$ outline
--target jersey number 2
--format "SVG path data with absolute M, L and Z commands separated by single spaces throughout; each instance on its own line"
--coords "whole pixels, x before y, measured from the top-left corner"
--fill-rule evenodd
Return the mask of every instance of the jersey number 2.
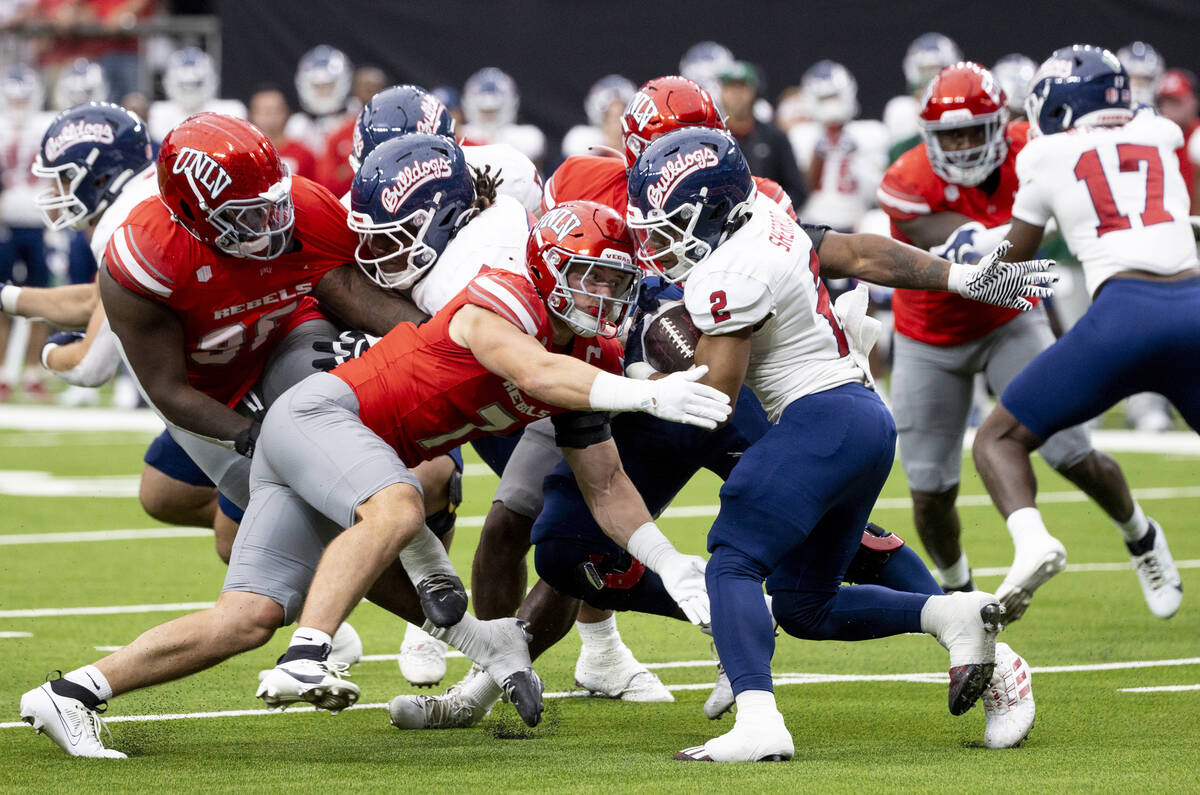
M 1164 169 L 1157 147 L 1137 144 L 1122 143 L 1117 145 L 1120 172 L 1138 172 L 1146 163 L 1146 187 L 1144 208 L 1140 215 L 1141 225 L 1146 226 L 1174 221 L 1174 217 L 1164 207 Z M 1074 169 L 1077 180 L 1085 182 L 1100 223 L 1096 226 L 1097 236 L 1132 228 L 1129 217 L 1119 212 L 1097 150 L 1093 149 L 1082 153 Z
M 719 290 L 711 293 L 710 297 L 711 309 L 711 313 L 714 323 L 720 323 L 730 319 L 731 315 L 728 311 L 724 311 L 727 305 L 727 296 L 725 290 Z

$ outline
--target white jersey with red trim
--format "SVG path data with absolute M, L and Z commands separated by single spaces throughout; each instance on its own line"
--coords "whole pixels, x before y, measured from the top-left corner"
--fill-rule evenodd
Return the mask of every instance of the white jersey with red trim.
M 102 213 L 93 230 L 90 247 L 97 263 L 101 262 L 107 245 L 113 234 L 136 206 L 146 199 L 159 194 L 157 170 L 152 162 L 144 170 L 133 177 L 126 183 L 119 194 Z
M 462 131 L 462 142 L 464 146 L 471 145 L 505 144 L 513 147 L 526 157 L 535 162 L 541 161 L 545 153 L 545 136 L 539 128 L 530 124 L 509 124 L 498 127 L 465 124 Z
M 1015 161 L 1020 184 L 1012 210 L 1013 217 L 1037 226 L 1044 226 L 1053 216 L 1067 245 L 1082 264 L 1089 295 L 1116 272 L 1132 269 L 1169 275 L 1197 266 L 1196 246 L 1189 222 L 1190 199 L 1176 162 L 1176 149 L 1182 145 L 1182 134 L 1177 124 L 1146 110 L 1122 126 L 1071 129 L 1065 132 L 1030 139 Z
M 532 224 L 531 214 L 514 199 L 508 196 L 498 195 L 496 202 L 467 223 L 449 243 L 429 272 L 412 288 L 411 297 L 416 306 L 429 315 L 434 315 L 466 287 L 483 268 L 493 268 L 511 272 L 528 278 L 525 262 L 525 247 Z
M 753 327 L 750 359 L 745 381 L 761 402 L 771 422 L 777 421 L 785 408 L 795 399 L 849 383 L 869 383 L 868 377 L 852 358 L 849 342 L 835 314 L 828 294 L 819 277 L 819 261 L 810 239 L 769 197 L 757 196 L 750 219 L 691 272 L 685 284 L 685 304 L 693 321 L 702 333 L 715 336 Z
M 853 120 L 841 126 L 810 123 L 796 125 L 789 132 L 788 136 L 802 173 L 809 173 L 815 161 L 819 159 L 820 167 L 800 215 L 806 223 L 828 225 L 840 231 L 850 231 L 874 203 L 876 189 L 888 164 L 888 131 L 881 122 L 872 120 Z

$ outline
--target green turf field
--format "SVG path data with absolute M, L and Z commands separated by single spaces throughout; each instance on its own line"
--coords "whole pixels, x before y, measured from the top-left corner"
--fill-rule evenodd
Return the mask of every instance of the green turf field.
M 299 712 L 266 715 L 254 695 L 257 672 L 282 652 L 287 636 L 196 677 L 113 700 L 108 714 L 115 747 L 130 754 L 127 761 L 73 760 L 17 720 L 18 699 L 52 670 L 77 668 L 183 610 L 159 607 L 215 600 L 224 573 L 207 536 L 84 541 L 45 534 L 155 527 L 132 497 L 64 497 L 62 493 L 135 493 L 145 433 L 0 432 L 0 749 L 0 786 L 7 790 L 215 790 L 602 791 L 1171 791 L 1200 789 L 1195 764 L 1200 746 L 1200 586 L 1200 535 L 1197 531 L 1199 456 L 1117 453 L 1148 513 L 1162 521 L 1189 590 L 1180 614 L 1166 623 L 1149 616 L 1115 528 L 1061 478 L 1039 466 L 1047 524 L 1069 549 L 1071 567 L 1039 592 L 1027 616 L 1001 636 L 1033 665 L 1038 722 L 1025 746 L 1004 752 L 984 749 L 982 706 L 957 719 L 947 714 L 945 684 L 912 676 L 909 681 L 823 681 L 819 675 L 944 674 L 947 654 L 933 639 L 918 635 L 856 644 L 779 639 L 774 663 L 779 704 L 795 739 L 796 760 L 771 766 L 673 763 L 672 753 L 730 728 L 731 718 L 711 724 L 700 710 L 715 673 L 707 638 L 689 626 L 653 617 L 621 615 L 618 624 L 627 643 L 645 663 L 682 663 L 656 670 L 675 691 L 675 704 L 640 705 L 584 698 L 549 698 L 542 727 L 524 733 L 512 707 L 501 705 L 477 729 L 422 733 L 393 730 L 380 706 L 406 686 L 393 659 L 368 660 L 354 670 L 364 706 L 336 716 Z M 995 588 L 1011 558 L 1011 546 L 1000 518 L 983 498 L 968 496 L 962 511 L 968 551 L 981 588 Z M 701 476 L 676 501 L 700 516 L 663 519 L 660 526 L 687 552 L 701 552 L 716 493 L 715 479 Z M 465 576 L 495 479 L 477 474 L 466 479 L 466 498 L 452 556 Z M 369 655 L 394 655 L 403 630 L 398 621 L 366 603 L 351 616 Z M 551 693 L 570 692 L 579 639 L 573 633 L 536 664 Z M 897 467 L 873 519 L 915 542 L 902 477 Z M 962 484 L 965 496 L 983 494 L 969 463 Z M 466 670 L 465 660 L 452 658 L 446 686 Z M 1133 693 L 1126 689 L 1169 686 L 1192 688 Z M 179 715 L 172 720 L 137 720 L 137 716 Z M 194 715 L 248 710 L 252 715 Z

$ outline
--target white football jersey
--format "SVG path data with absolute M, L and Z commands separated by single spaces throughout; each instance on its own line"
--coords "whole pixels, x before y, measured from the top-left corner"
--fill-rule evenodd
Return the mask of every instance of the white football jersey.
M 1119 271 L 1133 269 L 1168 275 L 1197 265 L 1196 248 L 1189 222 L 1190 199 L 1179 169 L 1176 149 L 1182 145 L 1182 133 L 1175 123 L 1146 111 L 1122 126 L 1071 129 L 1065 132 L 1032 138 L 1017 157 L 1016 165 L 1020 186 L 1013 207 L 1013 217 L 1037 226 L 1044 226 L 1053 216 L 1068 247 L 1083 266 L 1086 284 L 1090 295 L 1107 279 Z
M 497 127 L 490 127 L 466 124 L 462 132 L 463 139 L 478 144 L 506 144 L 512 146 L 529 159 L 536 162 L 541 161 L 545 153 L 545 136 L 536 126 L 528 124 L 510 124 Z
M 42 228 L 43 216 L 35 204 L 35 196 L 49 189 L 49 183 L 33 176 L 31 168 L 40 150 L 41 142 L 45 132 L 56 116 L 51 113 L 40 112 L 21 117 L 10 117 L 0 116 L 0 224 L 20 228 Z
M 412 289 L 411 297 L 415 305 L 429 315 L 434 315 L 459 293 L 483 267 L 499 268 L 523 275 L 527 274 L 525 263 L 525 249 L 531 226 L 529 213 L 513 198 L 501 195 L 494 204 L 469 221 L 449 243 L 435 264 Z
M 485 166 L 490 166 L 492 176 L 499 172 L 502 181 L 496 190 L 498 194 L 512 197 L 521 203 L 523 207 L 531 212 L 536 212 L 540 205 L 542 194 L 542 181 L 537 169 L 531 159 L 513 146 L 503 143 L 480 145 L 467 145 L 462 148 L 467 163 L 473 167 L 481 169 Z
M 563 139 L 561 148 L 563 160 L 572 156 L 594 154 L 590 151 L 591 147 L 605 145 L 603 130 L 591 125 L 576 125 L 569 129 Z
M 850 355 L 849 343 L 818 276 L 818 260 L 808 235 L 771 200 L 759 194 L 755 201 L 751 218 L 690 273 L 685 284 L 685 304 L 696 327 L 704 334 L 718 335 L 754 327 L 746 383 L 756 394 L 772 422 L 777 421 L 784 409 L 795 399 L 849 383 L 869 383 L 867 376 Z
M 169 100 L 162 100 L 152 103 L 148 112 L 147 127 L 151 140 L 162 141 L 166 134 L 181 122 L 196 113 L 206 112 L 218 113 L 242 119 L 247 118 L 247 110 L 244 104 L 237 100 L 213 99 L 206 103 L 199 111 L 188 111 L 177 103 Z
M 819 181 L 811 190 L 799 216 L 807 223 L 828 225 L 840 231 L 850 231 L 873 205 L 875 193 L 887 166 L 888 144 L 888 131 L 881 122 L 870 120 L 854 120 L 842 127 L 835 138 L 828 137 L 825 125 L 813 122 L 795 125 L 789 133 L 789 139 L 802 173 L 808 174 L 814 158 L 819 155 L 822 159 Z
M 90 247 L 97 263 L 101 263 L 108 243 L 113 234 L 136 206 L 146 199 L 159 194 L 156 166 L 152 162 L 148 167 L 130 179 L 125 185 L 117 197 L 101 214 L 92 232 Z

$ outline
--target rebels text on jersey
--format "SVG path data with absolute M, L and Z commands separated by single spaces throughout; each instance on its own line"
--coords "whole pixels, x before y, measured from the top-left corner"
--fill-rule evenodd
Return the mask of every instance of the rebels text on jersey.
M 558 204 L 566 201 L 583 200 L 594 201 L 611 207 L 624 217 L 628 204 L 628 185 L 627 170 L 621 158 L 587 155 L 579 155 L 568 158 L 545 183 L 541 208 L 544 213 Z M 794 221 L 796 217 L 790 198 L 778 183 L 767 178 L 754 177 L 758 192 L 780 205 Z
M 361 357 L 336 368 L 332 373 L 346 382 L 357 395 L 361 421 L 396 450 L 404 464 L 413 466 L 486 434 L 511 432 L 539 419 L 564 411 L 520 391 L 515 385 L 486 369 L 469 351 L 451 340 L 448 328 L 454 314 L 466 305 L 478 306 L 498 314 L 551 350 L 552 329 L 545 306 L 526 277 L 502 270 L 486 269 L 432 318 L 419 326 L 399 324 Z M 575 338 L 564 353 L 612 373 L 621 373 L 621 346 L 616 340 Z
M 1016 160 L 1026 141 L 1029 125 L 1024 122 L 1012 122 L 1007 129 L 1009 147 L 1006 159 L 999 167 L 999 182 L 991 194 L 976 186 L 964 186 L 948 183 L 933 172 L 924 142 L 909 150 L 887 169 L 876 195 L 880 207 L 890 216 L 892 237 L 906 243 L 912 243 L 898 228 L 897 223 L 936 213 L 949 212 L 961 214 L 990 228 L 1010 222 L 1018 183 Z M 1013 319 L 1020 311 L 978 303 L 949 292 L 897 289 L 892 297 L 896 331 L 912 339 L 932 345 L 947 347 L 966 343 L 979 338 Z
M 1145 110 L 1123 126 L 1082 128 L 1035 138 L 1025 148 L 1015 163 L 1022 183 L 1013 207 L 1013 217 L 1042 228 L 1053 215 L 1069 248 L 1083 265 L 1086 284 L 1091 296 L 1111 275 L 1131 269 L 1166 275 L 1178 273 L 1197 265 L 1196 247 L 1188 217 L 1190 204 L 1187 188 L 1173 159 L 1183 137 L 1177 124 Z
M 321 316 L 310 294 L 326 272 L 352 260 L 358 238 L 346 225 L 346 210 L 329 191 L 302 177 L 293 177 L 292 192 L 295 220 L 290 251 L 268 262 L 224 256 L 196 239 L 173 219 L 164 203 L 156 197 L 141 202 L 114 233 L 105 252 L 105 265 L 114 281 L 133 292 L 167 306 L 176 314 L 183 328 L 187 376 L 192 387 L 228 405 L 234 405 L 258 379 L 275 345 L 301 323 Z
M 684 285 L 685 304 L 694 323 L 703 334 L 715 336 L 753 327 L 746 383 L 758 398 L 772 423 L 777 420 L 787 405 L 801 397 L 849 383 L 867 383 L 867 376 L 852 358 L 849 342 L 835 314 L 828 294 L 819 277 L 819 260 L 809 237 L 769 198 L 758 196 L 750 219 L 692 271 Z

